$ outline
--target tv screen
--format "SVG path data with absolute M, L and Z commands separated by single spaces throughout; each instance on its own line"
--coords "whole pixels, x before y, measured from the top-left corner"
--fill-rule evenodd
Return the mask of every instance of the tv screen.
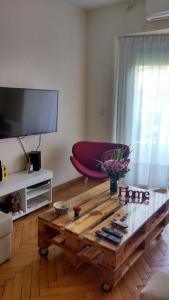
M 54 90 L 25 89 L 19 88 L 12 88 L 0 87 L 0 139 L 5 138 L 46 133 L 55 132 L 57 131 L 58 107 L 58 91 Z

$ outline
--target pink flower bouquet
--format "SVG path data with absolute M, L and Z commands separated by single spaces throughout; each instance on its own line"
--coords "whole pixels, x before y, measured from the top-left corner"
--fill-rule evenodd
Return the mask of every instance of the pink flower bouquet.
M 128 167 L 130 160 L 129 158 L 125 158 L 124 151 L 124 150 L 122 147 L 121 149 L 117 149 L 117 150 L 114 156 L 110 159 L 100 162 L 102 170 L 107 173 L 111 181 L 117 181 L 121 178 L 124 178 L 129 171 L 130 170 Z

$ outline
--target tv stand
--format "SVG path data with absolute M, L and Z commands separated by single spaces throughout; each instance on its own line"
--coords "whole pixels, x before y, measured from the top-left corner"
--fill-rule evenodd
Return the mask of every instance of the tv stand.
M 4 202 L 6 197 L 10 194 L 19 193 L 21 201 L 21 210 L 16 213 L 12 213 L 13 220 L 17 219 L 38 209 L 51 203 L 52 201 L 52 184 L 53 172 L 49 170 L 42 169 L 29 174 L 25 171 L 20 172 L 9 175 L 8 180 L 0 183 L 0 202 Z

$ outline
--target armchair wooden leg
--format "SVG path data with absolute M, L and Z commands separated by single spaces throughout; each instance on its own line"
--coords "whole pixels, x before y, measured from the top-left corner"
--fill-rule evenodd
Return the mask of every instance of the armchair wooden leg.
M 84 184 L 82 189 L 82 193 L 85 192 L 88 182 L 88 177 L 85 177 Z

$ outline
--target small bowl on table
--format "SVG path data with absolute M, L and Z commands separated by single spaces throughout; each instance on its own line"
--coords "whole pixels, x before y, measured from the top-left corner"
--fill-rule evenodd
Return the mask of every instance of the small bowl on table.
M 66 201 L 58 201 L 56 202 L 55 202 L 53 206 L 55 210 L 56 214 L 61 215 L 63 215 L 67 213 L 69 209 L 69 207 L 70 207 L 68 202 Z

